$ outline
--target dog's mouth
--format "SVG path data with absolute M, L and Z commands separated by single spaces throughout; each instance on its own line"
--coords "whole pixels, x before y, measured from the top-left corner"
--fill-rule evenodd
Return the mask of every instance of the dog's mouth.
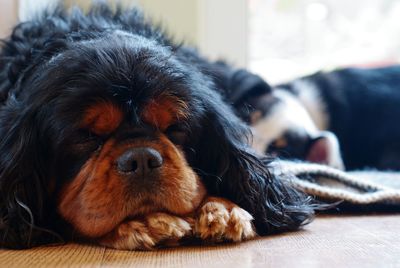
M 142 198 L 140 202 L 132 202 L 136 204 L 132 208 L 132 209 L 123 221 L 134 220 L 142 217 L 151 213 L 166 213 L 175 215 L 184 216 L 191 215 L 200 205 L 206 196 L 202 188 L 199 194 L 195 196 L 190 200 L 174 200 L 177 197 L 173 194 L 177 192 L 169 192 L 170 196 L 164 195 L 167 200 L 160 200 L 153 198 L 153 193 L 149 193 L 147 197 Z M 186 203 L 186 209 L 181 209 L 177 210 L 177 207 L 170 206 L 175 203 Z M 135 196 L 131 197 L 135 199 Z M 174 202 L 170 202 L 172 199 Z
M 141 201 L 139 205 L 130 211 L 126 217 L 123 221 L 126 221 L 136 219 L 141 217 L 150 213 L 163 212 L 169 212 L 169 210 L 161 204 L 159 204 L 149 197 L 146 197 Z

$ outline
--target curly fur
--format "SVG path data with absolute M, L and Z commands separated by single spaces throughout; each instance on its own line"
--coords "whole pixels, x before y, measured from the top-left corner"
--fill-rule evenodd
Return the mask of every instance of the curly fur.
M 69 148 L 79 112 L 95 98 L 110 94 L 129 108 L 134 119 L 135 105 L 160 93 L 161 88 L 173 89 L 182 96 L 191 108 L 190 120 L 187 127 L 189 138 L 184 148 L 189 164 L 198 173 L 205 184 L 209 193 L 229 199 L 248 211 L 255 219 L 255 225 L 259 234 L 263 235 L 297 228 L 311 219 L 316 208 L 311 199 L 271 174 L 268 167 L 270 159 L 255 154 L 247 143 L 251 136 L 249 130 L 234 114 L 229 106 L 219 95 L 223 88 L 232 85 L 230 74 L 235 71 L 230 65 L 210 62 L 203 58 L 193 49 L 174 43 L 158 28 L 146 22 L 136 9 L 112 12 L 106 5 L 95 6 L 87 15 L 76 8 L 69 13 L 62 8 L 33 20 L 17 25 L 8 39 L 3 41 L 0 60 L 0 247 L 24 248 L 71 239 L 69 226 L 58 215 L 55 204 L 61 186 L 73 176 L 82 165 Z M 138 53 L 128 55 L 127 49 Z M 246 73 L 244 79 L 252 74 Z M 242 86 L 253 86 L 246 83 Z

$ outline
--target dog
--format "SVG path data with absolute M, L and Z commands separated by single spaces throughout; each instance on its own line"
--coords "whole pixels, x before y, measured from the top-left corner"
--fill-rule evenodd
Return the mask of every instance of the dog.
M 270 170 L 271 158 L 256 153 L 250 146 L 251 131 L 234 113 L 229 103 L 223 100 L 222 92 L 228 92 L 233 79 L 223 75 L 236 71 L 231 66 L 209 61 L 192 48 L 174 42 L 158 28 L 147 22 L 140 11 L 134 9 L 113 11 L 106 5 L 99 4 L 85 14 L 77 8 L 69 12 L 62 7 L 16 26 L 8 39 L 3 41 L 0 58 L 0 247 L 19 249 L 73 240 L 91 242 L 112 248 L 132 250 L 149 249 L 178 242 L 183 238 L 198 238 L 209 242 L 246 240 L 256 236 L 297 229 L 311 220 L 318 205 L 309 197 L 293 188 L 289 182 L 275 176 Z M 244 81 L 258 77 L 246 71 L 237 70 L 244 87 L 249 87 Z
M 324 164 L 341 169 L 353 170 L 358 169 L 372 168 L 384 170 L 400 170 L 400 127 L 397 121 L 400 114 L 400 65 L 373 68 L 346 68 L 328 72 L 320 72 L 272 87 L 265 86 L 266 82 L 259 77 L 253 80 L 251 87 L 241 87 L 225 94 L 226 98 L 233 103 L 238 116 L 252 126 L 255 135 L 253 146 L 258 152 L 272 154 L 278 157 L 292 159 L 297 159 Z

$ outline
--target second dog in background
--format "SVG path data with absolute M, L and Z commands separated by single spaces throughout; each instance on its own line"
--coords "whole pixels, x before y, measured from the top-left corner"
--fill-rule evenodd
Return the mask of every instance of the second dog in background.
M 255 76 L 245 84 L 237 84 L 235 91 L 227 92 L 226 96 L 234 105 L 239 116 L 253 127 L 254 135 L 254 140 L 253 144 L 258 152 L 276 155 L 282 158 L 297 159 L 326 164 L 337 168 L 350 170 L 368 168 L 400 170 L 400 126 L 398 122 L 400 113 L 400 66 L 391 66 L 380 68 L 369 69 L 355 68 L 349 68 L 328 72 L 321 72 L 270 88 L 261 78 Z M 234 81 L 237 74 L 232 74 L 232 81 Z

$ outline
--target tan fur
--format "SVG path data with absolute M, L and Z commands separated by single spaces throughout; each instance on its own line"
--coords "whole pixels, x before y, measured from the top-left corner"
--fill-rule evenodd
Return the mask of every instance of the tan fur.
M 114 140 L 110 140 L 105 145 L 99 154 L 95 154 L 89 159 L 75 178 L 68 184 L 63 187 L 59 197 L 59 204 L 58 209 L 61 215 L 75 226 L 78 231 L 85 236 L 96 237 L 104 234 L 112 230 L 126 215 L 125 211 L 126 207 L 124 198 L 126 190 L 124 184 L 113 170 L 112 156 L 110 152 L 115 144 Z
M 188 165 L 182 152 L 161 133 L 161 138 L 157 141 L 142 140 L 127 144 L 118 144 L 112 139 L 108 140 L 100 151 L 96 153 L 88 160 L 79 173 L 72 181 L 63 187 L 60 196 L 58 209 L 60 214 L 74 226 L 80 234 L 89 237 L 100 237 L 111 231 L 127 218 L 132 218 L 136 216 L 157 212 L 167 212 L 177 215 L 185 215 L 194 211 L 202 201 L 206 193 L 205 188 L 197 175 Z M 154 181 L 154 185 L 147 185 L 142 182 L 127 178 L 118 172 L 115 166 L 116 159 L 129 148 L 144 146 L 153 148 L 160 152 L 164 160 L 160 173 L 160 178 Z
M 188 114 L 188 108 L 186 103 L 173 96 L 164 94 L 154 99 L 143 109 L 142 116 L 143 121 L 152 125 L 162 130 L 166 129 L 172 124 L 176 121 L 186 118 Z
M 203 239 L 211 240 L 216 242 L 225 240 L 237 242 L 255 237 L 256 233 L 252 224 L 253 217 L 249 213 L 230 201 L 222 198 L 212 197 L 208 197 L 200 209 L 196 218 L 195 228 L 195 234 Z
M 121 110 L 115 105 L 109 102 L 99 102 L 94 105 L 90 106 L 85 112 L 81 123 L 81 127 L 86 128 L 98 135 L 104 135 L 109 134 L 117 128 L 121 122 L 123 118 L 123 114 Z
M 148 250 L 165 243 L 171 245 L 171 243 L 177 243 L 178 240 L 185 236 L 191 235 L 192 231 L 191 225 L 188 222 L 181 218 L 163 213 L 154 213 L 145 216 L 143 219 L 130 221 L 120 224 L 114 231 L 99 239 L 99 244 L 112 248 L 128 250 L 144 249 Z
M 150 250 L 160 246 L 164 246 L 179 245 L 179 240 L 184 237 L 188 238 L 197 236 L 205 240 L 213 242 L 230 241 L 238 242 L 252 238 L 256 235 L 252 222 L 253 218 L 250 214 L 233 203 L 223 198 L 211 197 L 207 197 L 200 209 L 193 213 L 191 217 L 179 217 L 164 213 L 151 213 L 142 217 L 122 223 L 111 232 L 100 238 L 98 242 L 102 245 L 112 248 L 128 250 Z

